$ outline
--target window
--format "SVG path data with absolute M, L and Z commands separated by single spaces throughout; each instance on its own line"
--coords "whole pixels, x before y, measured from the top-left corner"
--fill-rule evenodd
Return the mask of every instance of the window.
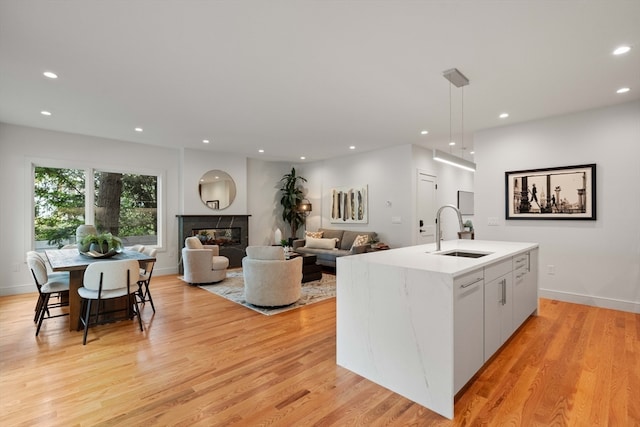
M 34 182 L 34 199 L 35 203 L 34 220 L 36 247 L 40 249 L 62 246 L 69 243 L 75 243 L 75 230 L 78 225 L 86 223 L 94 223 L 99 232 L 109 232 L 121 238 L 126 247 L 136 244 L 158 245 L 158 176 L 106 171 L 57 168 L 35 167 Z M 87 186 L 86 182 L 93 182 L 93 186 Z M 85 221 L 85 217 L 94 219 Z
M 36 248 L 51 247 L 60 247 L 69 242 L 69 236 L 75 236 L 75 230 L 79 224 L 85 224 L 85 175 L 84 170 L 55 168 L 36 167 L 34 177 L 34 221 Z

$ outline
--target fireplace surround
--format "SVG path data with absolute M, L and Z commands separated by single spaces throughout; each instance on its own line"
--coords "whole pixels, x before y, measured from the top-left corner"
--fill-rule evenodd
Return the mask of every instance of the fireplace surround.
M 178 221 L 178 246 L 181 250 L 184 246 L 185 238 L 192 236 L 198 236 L 202 243 L 211 245 L 216 244 L 219 246 L 221 256 L 226 256 L 229 260 L 229 267 L 241 267 L 242 263 L 242 259 L 246 254 L 245 250 L 248 245 L 249 230 L 248 221 L 250 215 L 177 215 Z M 179 262 L 179 269 L 181 275 L 183 271 L 182 262 Z

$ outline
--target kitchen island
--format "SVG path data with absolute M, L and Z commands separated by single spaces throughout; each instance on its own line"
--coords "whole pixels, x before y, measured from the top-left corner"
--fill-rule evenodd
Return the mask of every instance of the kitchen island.
M 337 258 L 337 363 L 358 374 L 448 418 L 453 419 L 455 395 L 530 315 L 537 313 L 538 243 L 529 243 L 470 240 L 443 241 L 441 251 L 436 251 L 435 243 Z

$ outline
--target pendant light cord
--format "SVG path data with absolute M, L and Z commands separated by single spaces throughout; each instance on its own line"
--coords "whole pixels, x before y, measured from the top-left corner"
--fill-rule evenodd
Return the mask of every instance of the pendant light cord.
M 452 95 L 451 88 L 452 84 L 450 81 L 449 88 L 449 108 L 450 118 L 449 137 L 449 141 L 450 153 L 452 153 L 452 147 L 450 143 L 452 142 Z

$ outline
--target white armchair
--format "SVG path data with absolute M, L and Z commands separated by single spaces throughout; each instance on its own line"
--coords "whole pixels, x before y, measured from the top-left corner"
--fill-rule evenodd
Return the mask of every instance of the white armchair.
M 290 305 L 300 299 L 301 293 L 302 269 L 302 258 L 298 257 L 286 260 L 284 256 L 283 248 L 278 246 L 248 246 L 246 250 L 247 256 L 242 259 L 244 281 L 245 285 L 245 299 L 248 303 L 258 306 L 270 307 Z
M 184 281 L 191 284 L 201 284 L 218 282 L 226 278 L 226 274 L 229 263 L 228 258 L 219 255 L 219 246 L 215 245 L 203 245 L 196 236 L 185 238 L 185 246 L 182 250 L 182 256 L 184 271 Z

